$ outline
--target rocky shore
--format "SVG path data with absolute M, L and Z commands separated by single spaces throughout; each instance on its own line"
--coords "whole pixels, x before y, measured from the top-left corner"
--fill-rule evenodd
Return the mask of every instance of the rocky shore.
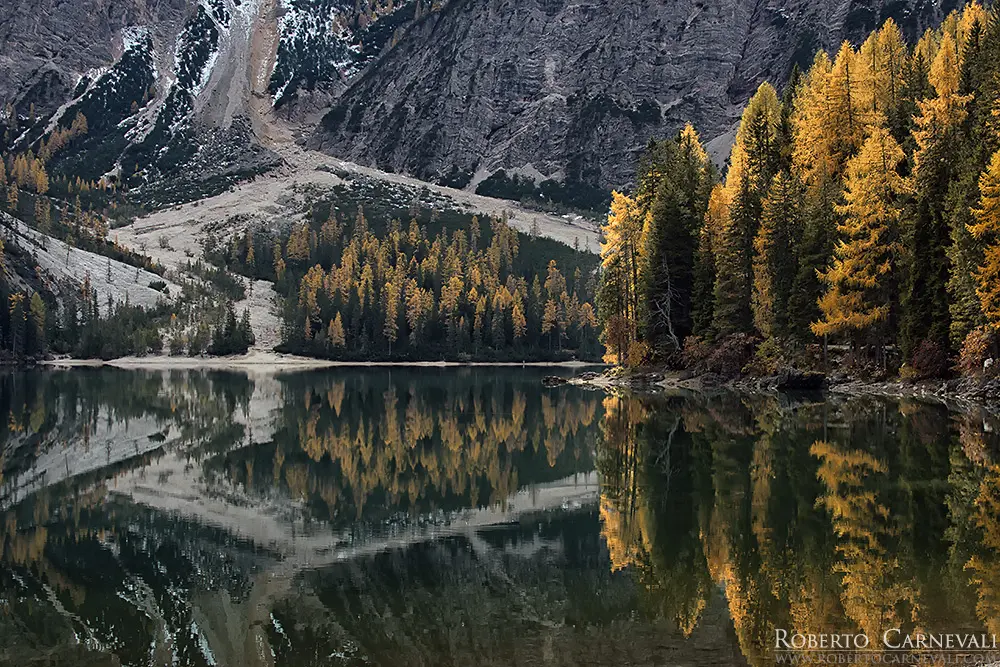
M 865 380 L 842 374 L 824 374 L 819 372 L 790 370 L 774 375 L 761 377 L 743 376 L 736 378 L 726 378 L 713 374 L 693 374 L 674 370 L 610 368 L 601 373 L 585 372 L 569 378 L 553 376 L 547 377 L 544 381 L 549 387 L 564 384 L 582 385 L 604 390 L 621 389 L 643 393 L 652 393 L 671 390 L 683 390 L 702 393 L 723 390 L 754 392 L 792 392 L 815 391 L 836 394 L 883 396 L 894 398 L 913 398 L 940 403 L 959 409 L 976 406 L 1000 413 L 1000 378 L 986 379 L 958 378 L 915 381 L 909 382 L 896 379 L 880 381 Z

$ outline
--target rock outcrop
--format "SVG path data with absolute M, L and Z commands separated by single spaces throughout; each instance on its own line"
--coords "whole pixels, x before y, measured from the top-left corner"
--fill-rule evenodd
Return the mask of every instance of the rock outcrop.
M 729 151 L 725 136 L 737 120 L 740 107 L 764 78 L 782 84 L 794 63 L 809 65 L 817 48 L 835 48 L 843 39 L 857 40 L 892 15 L 911 39 L 942 18 L 956 4 L 911 0 L 677 0 L 666 2 L 640 0 L 454 0 L 448 6 L 417 21 L 392 50 L 370 67 L 338 100 L 311 141 L 314 147 L 346 158 L 430 180 L 448 179 L 472 185 L 501 168 L 538 180 L 547 179 L 612 187 L 630 181 L 635 156 L 651 138 L 669 135 L 691 120 L 707 140 L 722 136 L 720 154 Z

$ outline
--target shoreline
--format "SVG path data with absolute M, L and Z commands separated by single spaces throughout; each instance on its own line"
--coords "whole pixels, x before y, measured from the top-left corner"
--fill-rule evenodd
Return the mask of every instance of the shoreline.
M 590 376 L 570 378 L 566 384 L 590 387 L 609 392 L 617 390 L 631 391 L 640 394 L 652 394 L 668 391 L 685 391 L 697 393 L 709 393 L 715 391 L 729 391 L 772 394 L 813 392 L 829 396 L 875 396 L 897 399 L 912 399 L 936 403 L 953 410 L 964 411 L 977 408 L 1000 414 L 1000 379 L 984 380 L 961 378 L 929 380 L 906 382 L 900 380 L 868 381 L 845 377 L 823 377 L 822 384 L 813 388 L 793 387 L 780 387 L 780 377 L 742 377 L 726 380 L 710 375 L 689 376 L 679 371 L 661 372 L 650 368 L 610 375 L 606 372 Z
M 37 366 L 60 369 L 109 367 L 127 370 L 238 370 L 268 373 L 291 372 L 332 368 L 393 367 L 434 368 L 486 367 L 522 367 L 575 369 L 605 367 L 601 362 L 568 361 L 554 362 L 537 361 L 531 362 L 447 361 L 338 361 L 271 352 L 252 352 L 244 355 L 213 357 L 164 356 L 124 357 L 109 360 L 66 358 L 38 361 Z

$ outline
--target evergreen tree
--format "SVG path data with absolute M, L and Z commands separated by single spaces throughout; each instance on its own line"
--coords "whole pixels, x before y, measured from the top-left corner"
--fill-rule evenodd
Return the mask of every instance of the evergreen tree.
M 755 240 L 753 309 L 754 321 L 758 331 L 765 337 L 785 341 L 791 337 L 789 304 L 798 268 L 795 253 L 802 228 L 802 194 L 799 182 L 785 170 L 775 176 L 763 206 L 761 225 Z
M 978 208 L 973 211 L 975 223 L 969 227 L 970 233 L 985 246 L 983 262 L 976 273 L 977 291 L 980 300 L 982 311 L 988 323 L 995 328 L 1000 328 L 1000 150 L 994 154 L 987 170 L 983 173 L 979 183 L 981 198 Z
M 730 172 L 727 176 L 726 187 L 731 197 L 727 218 L 723 227 L 719 245 L 716 249 L 717 265 L 727 267 L 727 271 L 718 271 L 716 275 L 714 325 L 717 335 L 724 336 L 735 333 L 750 333 L 754 327 L 751 308 L 753 244 L 760 222 L 762 200 L 779 164 L 780 154 L 779 132 L 781 119 L 781 109 L 774 88 L 764 82 L 747 105 L 741 120 L 731 158 Z
M 704 222 L 699 233 L 697 251 L 695 260 L 692 305 L 692 323 L 694 335 L 706 338 L 712 338 L 715 308 L 715 295 L 714 288 L 717 276 L 716 263 L 716 251 L 727 211 L 727 192 L 723 184 L 717 184 L 711 191 Z
M 671 354 L 680 351 L 684 338 L 692 332 L 692 304 L 695 258 L 699 229 L 704 219 L 711 176 L 708 159 L 692 127 L 687 125 L 675 142 L 668 142 L 660 149 L 659 182 L 646 222 L 643 238 L 643 335 L 654 354 Z
M 902 300 L 904 313 L 901 340 L 904 357 L 908 358 L 922 339 L 944 349 L 949 347 L 950 319 L 948 288 L 950 263 L 948 254 L 951 243 L 951 231 L 945 216 L 949 184 L 953 178 L 958 156 L 956 149 L 960 127 L 966 116 L 965 107 L 971 96 L 958 95 L 959 75 L 957 43 L 945 32 L 930 71 L 930 80 L 938 96 L 918 103 L 920 114 L 915 120 L 914 137 L 917 148 L 914 158 L 914 177 L 915 195 L 904 234 L 906 263 L 906 282 Z
M 952 347 L 957 348 L 971 331 L 984 323 L 976 288 L 975 270 L 982 262 L 982 246 L 969 232 L 969 227 L 975 223 L 971 210 L 979 203 L 979 175 L 986 169 L 992 152 L 1000 147 L 1000 132 L 991 131 L 990 125 L 994 118 L 1000 75 L 1000 22 L 974 15 L 967 23 L 959 81 L 959 95 L 970 97 L 965 120 L 959 127 L 952 150 L 958 155 L 946 201 L 946 216 L 950 229 L 950 244 L 948 255 L 951 270 L 948 282 L 948 289 Z
M 832 180 L 824 180 L 815 186 L 806 190 L 803 205 L 803 227 L 795 253 L 797 265 L 788 305 L 789 317 L 789 337 L 799 345 L 813 340 L 811 324 L 820 317 L 819 300 L 824 291 L 824 284 L 820 277 L 829 267 L 839 220 L 835 208 L 835 202 L 840 193 L 840 184 Z

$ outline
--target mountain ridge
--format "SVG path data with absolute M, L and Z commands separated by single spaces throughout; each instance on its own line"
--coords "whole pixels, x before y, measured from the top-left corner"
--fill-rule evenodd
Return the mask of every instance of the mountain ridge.
M 741 107 L 763 79 L 782 85 L 793 64 L 807 65 L 818 48 L 834 49 L 844 39 L 856 41 L 887 18 L 896 18 L 912 41 L 959 3 L 895 2 L 844 0 L 821 2 L 747 0 L 733 3 L 686 0 L 668 5 L 639 0 L 617 3 L 559 0 L 458 0 L 413 25 L 402 40 L 343 93 L 309 141 L 311 146 L 345 158 L 429 180 L 451 180 L 472 188 L 501 168 L 540 183 L 546 179 L 612 188 L 631 182 L 633 161 L 651 137 L 665 137 L 692 121 L 707 140 L 724 135 L 736 122 Z
M 633 161 L 651 137 L 667 136 L 691 121 L 722 158 L 741 106 L 764 78 L 780 83 L 794 62 L 808 62 L 817 48 L 856 38 L 888 17 L 895 17 L 912 39 L 951 10 L 958 0 L 821 0 L 737 0 L 683 0 L 669 4 L 640 0 L 609 3 L 584 0 L 169 0 L 160 2 L 92 0 L 17 2 L 0 23 L 0 149 L 9 152 L 37 151 L 55 129 L 70 127 L 78 111 L 89 119 L 89 134 L 75 137 L 52 158 L 52 174 L 123 183 L 136 203 L 151 209 L 214 193 L 282 163 L 272 144 L 299 136 L 308 146 L 355 162 L 469 190 L 490 186 L 486 194 L 518 198 L 519 189 L 539 187 L 558 198 L 573 190 L 599 201 L 609 189 L 631 183 Z M 313 131 L 307 126 L 319 113 L 324 119 Z

